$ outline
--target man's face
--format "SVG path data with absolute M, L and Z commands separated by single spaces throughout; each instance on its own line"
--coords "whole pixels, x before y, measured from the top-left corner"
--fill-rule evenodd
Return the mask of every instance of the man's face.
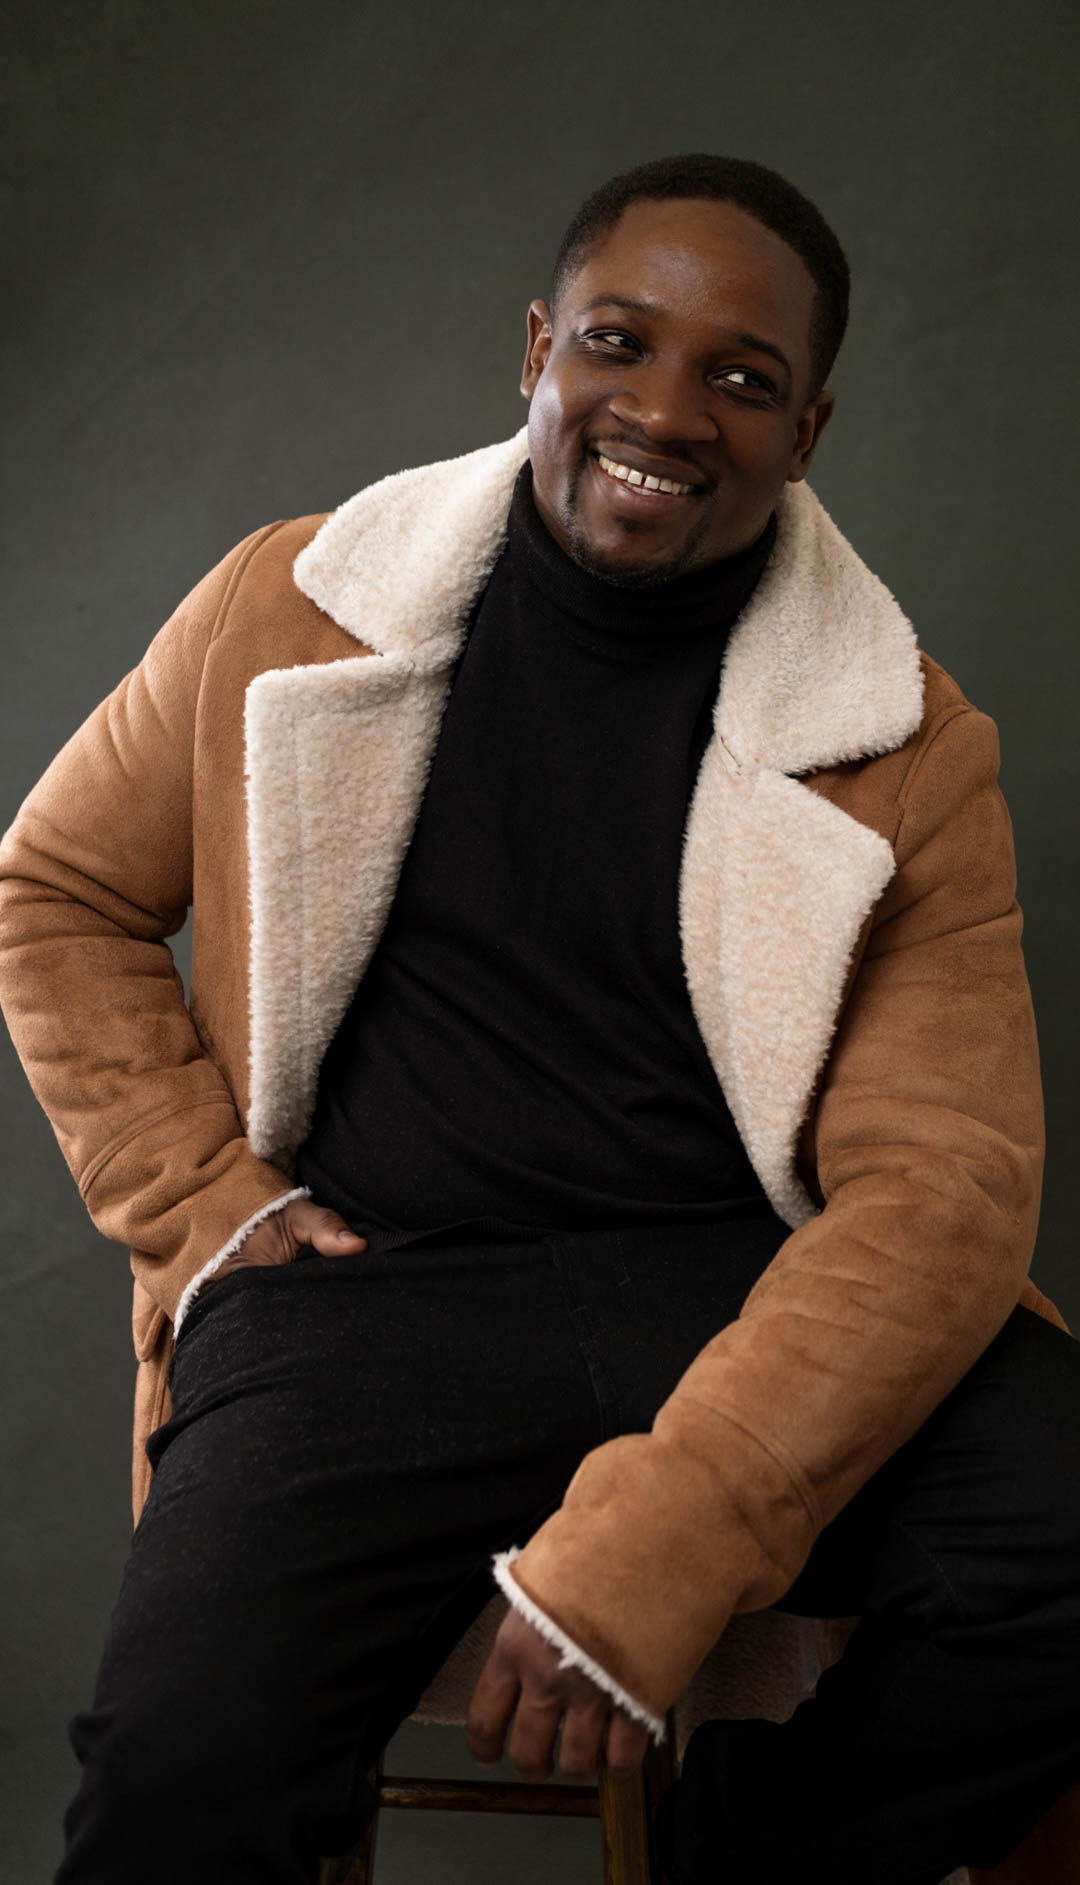
M 704 199 L 633 202 L 565 286 L 554 321 L 545 301 L 531 303 L 522 391 L 529 400 L 528 435 L 536 506 L 552 535 L 578 563 L 619 584 L 653 583 L 724 558 L 754 542 L 767 522 L 785 482 L 803 479 L 834 400 L 828 392 L 813 398 L 810 335 L 816 286 L 804 263 L 783 240 L 738 206 Z M 676 483 L 674 492 L 638 484 L 636 474 Z

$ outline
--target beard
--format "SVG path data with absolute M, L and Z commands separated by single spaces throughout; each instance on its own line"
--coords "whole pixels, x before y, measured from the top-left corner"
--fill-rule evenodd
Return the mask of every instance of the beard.
M 626 559 L 613 564 L 598 556 L 580 522 L 579 491 L 585 468 L 582 464 L 571 479 L 561 520 L 570 553 L 576 564 L 588 573 L 618 588 L 639 589 L 658 587 L 700 566 L 699 551 L 708 530 L 708 515 L 704 512 L 675 554 L 666 560 L 636 563 Z M 629 521 L 623 526 L 628 535 L 633 534 L 635 526 Z

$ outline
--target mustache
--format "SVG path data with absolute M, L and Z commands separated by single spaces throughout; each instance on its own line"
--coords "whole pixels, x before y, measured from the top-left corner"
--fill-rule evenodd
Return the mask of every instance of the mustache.
M 700 487 L 703 492 L 715 488 L 715 476 L 698 464 L 692 450 L 685 450 L 678 441 L 673 441 L 662 450 L 658 449 L 655 441 L 630 435 L 610 435 L 605 435 L 603 442 L 592 440 L 586 444 L 584 458 L 589 457 L 594 449 L 603 449 L 605 456 L 614 456 L 614 447 L 621 446 L 637 451 L 647 458 L 661 457 L 677 462 L 688 471 L 694 473 L 701 482 Z

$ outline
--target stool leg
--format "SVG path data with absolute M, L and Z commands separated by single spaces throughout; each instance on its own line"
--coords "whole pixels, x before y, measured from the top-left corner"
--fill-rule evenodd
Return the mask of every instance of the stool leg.
M 670 1710 L 667 1719 L 667 1739 L 660 1748 L 651 1742 L 639 1772 L 627 1778 L 612 1777 L 601 1755 L 598 1776 L 602 1841 L 604 1885 L 662 1885 L 654 1839 L 655 1816 L 660 1798 L 674 1780 L 675 1714 Z
M 372 1885 L 379 1810 L 377 1804 L 357 1844 L 346 1854 L 324 1860 L 320 1869 L 318 1885 Z M 384 1757 L 381 1752 L 374 1764 L 368 1769 L 366 1777 L 378 1803 L 383 1771 Z
M 675 1712 L 672 1708 L 666 1715 L 667 1738 L 660 1748 L 651 1743 L 642 1769 L 645 1791 L 649 1841 L 651 1885 L 665 1885 L 656 1850 L 655 1831 L 657 1811 L 661 1797 L 672 1785 L 676 1777 L 676 1729 Z

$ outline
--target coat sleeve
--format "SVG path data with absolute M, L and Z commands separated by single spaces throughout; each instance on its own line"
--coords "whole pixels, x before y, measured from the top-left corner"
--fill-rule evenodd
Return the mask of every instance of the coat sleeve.
M 998 746 L 994 723 L 965 703 L 929 730 L 905 780 L 893 878 L 879 906 L 819 1087 L 815 1126 L 822 1210 L 786 1239 L 745 1300 L 740 1316 L 710 1340 L 657 1413 L 650 1433 L 619 1436 L 585 1456 L 560 1506 L 500 1575 L 645 1709 L 662 1719 L 734 1614 L 768 1607 L 790 1589 L 819 1533 L 961 1380 L 1008 1318 L 1025 1282 L 1034 1245 L 1042 1174 L 1043 1114 L 1035 1024 L 1023 961 L 1010 820 L 997 784 Z
M 63 745 L 0 839 L 0 1004 L 18 1056 L 99 1232 L 159 1260 L 147 1283 L 172 1318 L 185 1285 L 248 1218 L 291 1189 L 285 1173 L 252 1154 L 226 1080 L 198 1037 L 166 938 L 181 928 L 191 901 L 193 865 L 192 796 L 196 721 L 205 657 L 248 558 L 269 531 L 249 536 L 199 583 L 155 636 L 143 657 Z

